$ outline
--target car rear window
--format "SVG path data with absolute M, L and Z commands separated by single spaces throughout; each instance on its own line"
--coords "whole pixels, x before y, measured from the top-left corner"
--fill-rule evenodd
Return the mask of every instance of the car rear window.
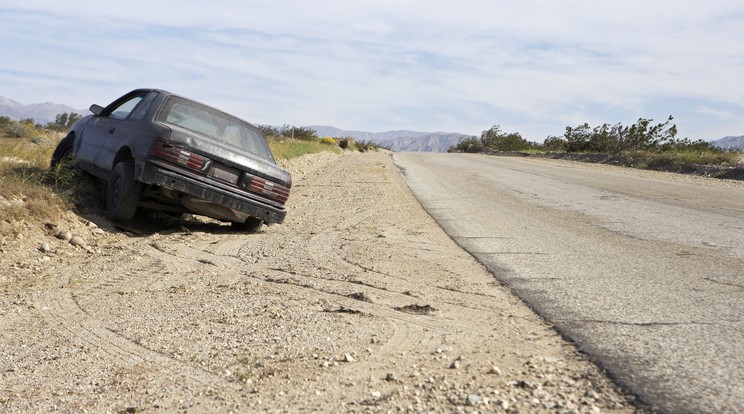
M 208 137 L 215 140 L 240 149 L 246 150 L 256 155 L 273 161 L 273 157 L 265 140 L 258 130 L 250 124 L 235 117 L 202 104 L 178 97 L 170 96 L 167 100 L 157 117 L 157 121 L 178 126 Z

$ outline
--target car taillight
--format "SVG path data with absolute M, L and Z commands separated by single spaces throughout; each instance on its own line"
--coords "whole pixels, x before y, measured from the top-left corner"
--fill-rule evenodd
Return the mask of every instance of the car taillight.
M 209 159 L 194 153 L 171 145 L 164 142 L 159 141 L 154 144 L 150 150 L 150 154 L 155 157 L 198 171 L 204 171 L 207 167 L 210 161 Z
M 244 187 L 249 191 L 267 196 L 283 204 L 288 200 L 290 188 L 255 176 L 249 175 L 249 179 Z

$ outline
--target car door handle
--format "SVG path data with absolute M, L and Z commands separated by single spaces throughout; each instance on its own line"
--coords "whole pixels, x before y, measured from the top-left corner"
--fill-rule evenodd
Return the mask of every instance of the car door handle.
M 114 133 L 116 128 L 113 127 L 109 129 L 109 134 L 113 134 Z

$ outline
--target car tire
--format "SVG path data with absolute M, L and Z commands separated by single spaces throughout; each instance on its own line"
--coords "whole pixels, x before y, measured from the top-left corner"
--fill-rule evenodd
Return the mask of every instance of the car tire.
M 52 155 L 50 165 L 50 171 L 54 172 L 62 166 L 66 162 L 71 159 L 72 155 L 74 139 L 73 133 L 69 134 L 59 142 Z
M 231 225 L 234 229 L 250 233 L 254 233 L 258 231 L 263 225 L 263 220 L 253 217 L 248 217 L 245 222 L 232 222 Z
M 141 184 L 134 177 L 134 165 L 130 162 L 121 162 L 116 165 L 111 174 L 108 185 L 106 199 L 106 212 L 109 219 L 117 221 L 128 221 L 135 215 L 141 194 Z

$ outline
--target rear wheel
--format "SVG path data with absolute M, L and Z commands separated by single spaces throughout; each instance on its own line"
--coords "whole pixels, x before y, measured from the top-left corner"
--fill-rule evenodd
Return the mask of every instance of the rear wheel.
M 232 222 L 231 225 L 234 229 L 250 233 L 255 233 L 261 228 L 263 224 L 263 220 L 253 217 L 248 217 L 245 222 Z
M 136 212 L 140 197 L 141 191 L 141 184 L 134 179 L 134 165 L 130 162 L 121 162 L 116 165 L 111 174 L 107 190 L 106 205 L 107 217 L 112 220 L 121 221 L 126 221 L 131 219 Z

